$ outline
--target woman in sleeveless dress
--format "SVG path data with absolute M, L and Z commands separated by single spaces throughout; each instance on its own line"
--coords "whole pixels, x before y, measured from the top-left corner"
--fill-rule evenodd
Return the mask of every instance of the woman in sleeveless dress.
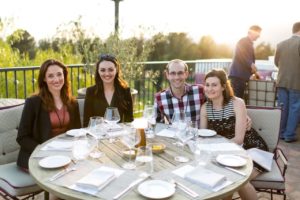
M 246 132 L 246 128 L 247 112 L 244 100 L 234 96 L 233 91 L 225 71 L 221 69 L 214 69 L 206 74 L 205 79 L 204 91 L 206 96 L 208 99 L 206 103 L 201 107 L 201 128 L 207 128 L 215 130 L 218 134 L 230 139 L 237 144 L 242 145 L 246 149 L 255 147 L 264 150 L 269 150 L 265 142 L 253 128 Z M 248 183 L 239 190 L 239 194 L 242 199 L 257 199 L 256 191 L 249 181 Z M 257 176 L 260 172 L 260 169 L 254 168 L 250 180 Z

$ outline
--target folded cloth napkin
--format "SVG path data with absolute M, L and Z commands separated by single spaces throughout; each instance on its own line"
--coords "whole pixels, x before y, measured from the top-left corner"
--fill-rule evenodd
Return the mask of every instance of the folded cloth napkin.
M 191 171 L 185 174 L 184 178 L 196 184 L 198 184 L 204 187 L 211 189 L 222 184 L 226 181 L 226 177 L 223 175 L 219 174 L 207 169 L 203 168 L 196 168 Z
M 56 140 L 52 141 L 47 144 L 43 147 L 40 149 L 45 151 L 50 150 L 58 150 L 67 151 L 71 151 L 73 146 L 73 141 L 65 140 Z
M 82 178 L 76 182 L 76 185 L 83 188 L 95 190 L 100 190 L 113 180 L 116 176 L 114 172 L 112 171 L 106 171 L 99 169 L 95 169 L 97 170 L 94 170 L 87 175 Z

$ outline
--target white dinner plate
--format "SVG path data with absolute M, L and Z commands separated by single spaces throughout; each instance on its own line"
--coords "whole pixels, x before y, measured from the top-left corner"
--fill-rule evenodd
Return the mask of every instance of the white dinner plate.
M 198 136 L 207 137 L 211 137 L 216 135 L 217 134 L 216 131 L 208 129 L 199 129 L 198 132 Z
M 55 156 L 50 156 L 46 157 L 39 161 L 39 165 L 44 168 L 55 168 L 62 167 L 70 163 L 71 161 L 70 157 L 61 155 L 53 155 Z
M 166 198 L 172 196 L 175 192 L 175 185 L 165 181 L 159 180 L 151 180 L 141 183 L 138 187 L 138 192 L 143 196 L 152 199 L 161 199 Z
M 74 137 L 78 137 L 85 136 L 87 131 L 83 129 L 72 129 L 68 131 L 67 130 L 66 135 L 68 135 Z
M 239 156 L 235 155 L 228 155 L 222 154 L 224 155 L 219 155 L 216 157 L 216 161 L 221 164 L 226 166 L 233 167 L 241 167 L 245 165 L 246 165 L 247 161 L 247 160 Z

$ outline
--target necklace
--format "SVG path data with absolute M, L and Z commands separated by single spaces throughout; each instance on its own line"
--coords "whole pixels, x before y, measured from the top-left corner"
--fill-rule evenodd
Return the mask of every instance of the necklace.
M 214 120 L 216 120 L 214 113 L 215 108 L 214 110 L 213 105 L 213 103 L 211 103 L 211 108 L 213 119 Z M 222 120 L 224 116 L 224 112 L 225 108 L 223 106 L 222 111 L 221 119 L 218 120 Z
M 57 111 L 57 109 L 55 109 L 55 112 L 58 119 L 59 120 L 60 128 L 62 128 L 64 124 L 65 116 L 65 110 L 63 105 L 62 109 L 63 115 L 62 121 Z

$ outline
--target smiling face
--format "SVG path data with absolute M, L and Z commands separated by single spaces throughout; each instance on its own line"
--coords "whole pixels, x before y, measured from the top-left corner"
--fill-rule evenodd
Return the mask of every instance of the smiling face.
M 169 80 L 171 88 L 174 90 L 175 89 L 182 89 L 185 85 L 186 80 L 188 77 L 188 73 L 185 68 L 184 64 L 180 62 L 175 62 L 170 64 L 166 73 L 167 79 Z
M 109 61 L 103 60 L 99 65 L 98 72 L 100 77 L 103 82 L 103 84 L 113 84 L 114 82 L 115 76 L 116 78 L 117 71 L 116 67 L 114 63 Z
M 56 65 L 51 65 L 47 68 L 47 72 L 46 70 L 44 81 L 47 85 L 48 89 L 51 93 L 55 93 L 60 92 L 64 84 L 64 77 L 63 70 L 60 66 Z
M 205 81 L 204 91 L 206 96 L 211 100 L 220 98 L 223 94 L 224 89 L 225 89 L 221 84 L 220 79 L 216 77 L 208 77 Z

